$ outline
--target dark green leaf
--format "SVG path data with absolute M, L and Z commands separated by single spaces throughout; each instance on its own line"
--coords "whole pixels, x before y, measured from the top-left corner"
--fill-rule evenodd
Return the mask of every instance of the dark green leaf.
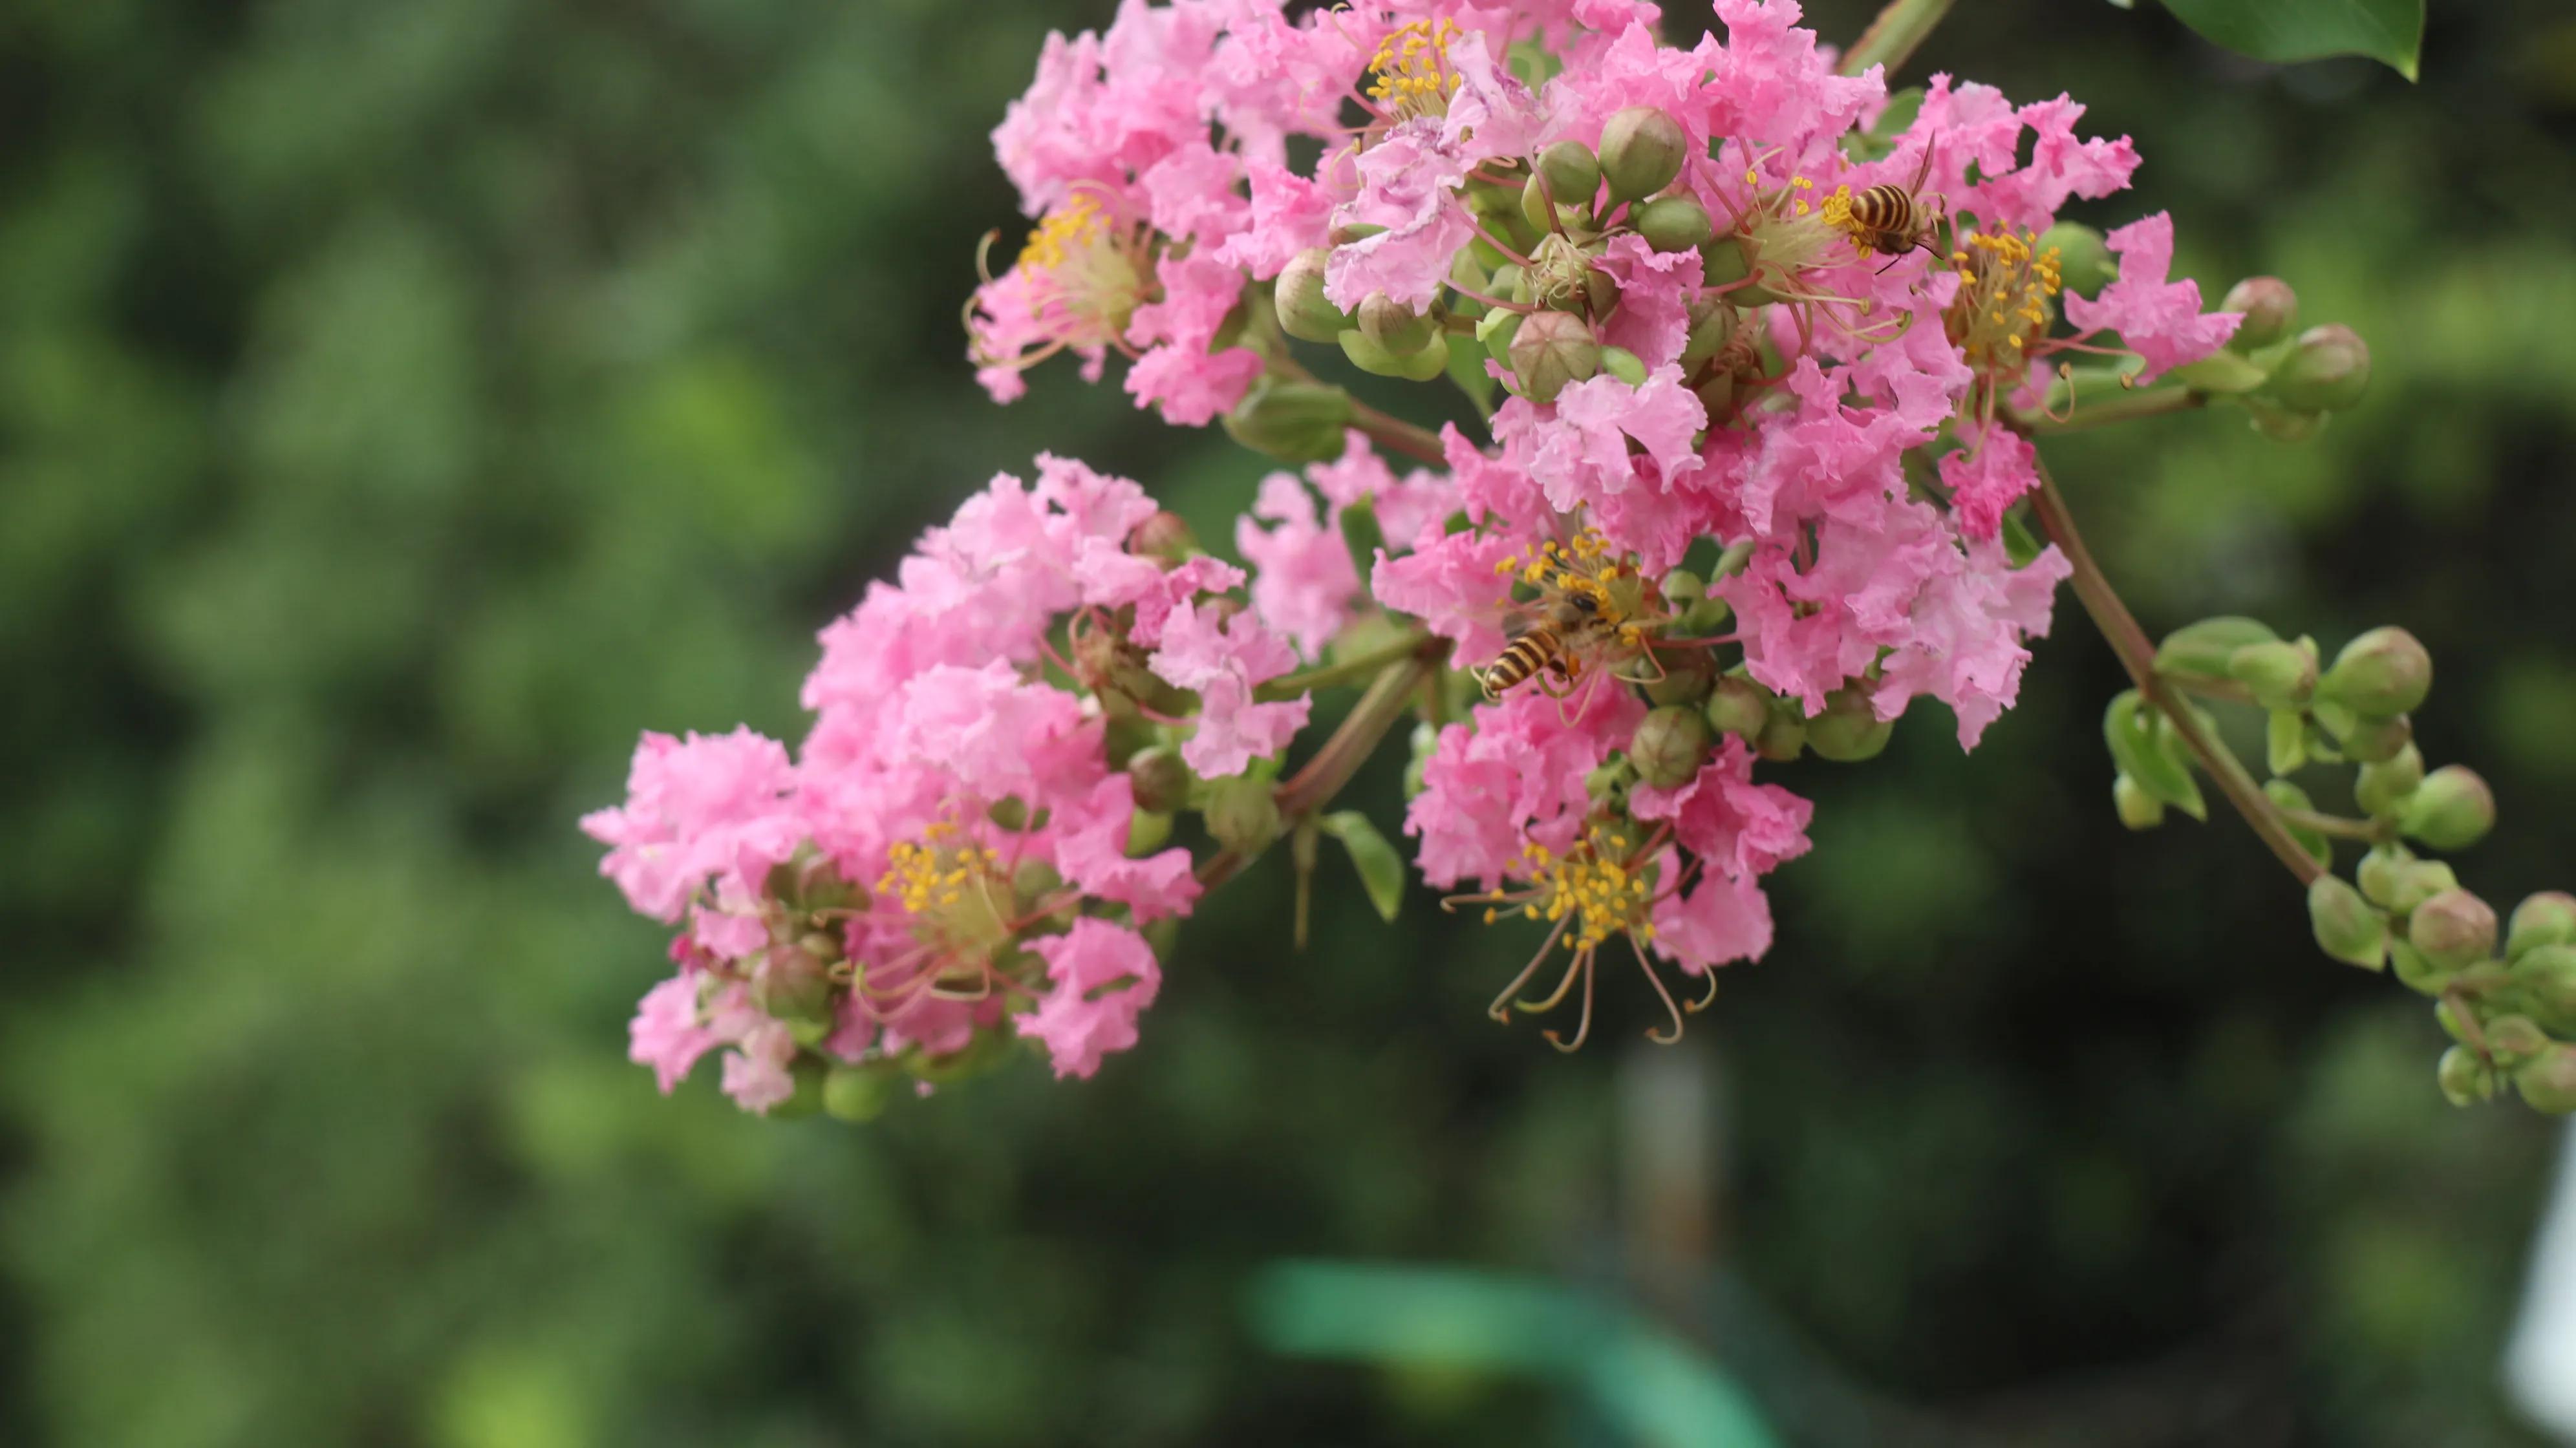
M 1342 811 L 1323 816 L 1318 822 L 1322 831 L 1340 841 L 1348 852 L 1371 901 L 1383 919 L 1393 921 L 1399 912 L 1405 884 L 1404 859 L 1361 811 Z
M 2417 79 L 2425 0 L 2162 0 L 2168 10 L 2207 39 L 2242 54 L 2265 61 L 2292 62 L 2348 54 L 2379 60 L 2412 81 Z

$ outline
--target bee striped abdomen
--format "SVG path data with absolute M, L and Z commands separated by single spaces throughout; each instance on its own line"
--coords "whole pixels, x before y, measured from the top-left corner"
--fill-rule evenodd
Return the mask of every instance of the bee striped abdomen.
M 1537 628 L 1521 635 L 1477 676 L 1488 699 L 1499 699 L 1505 692 L 1529 679 L 1560 657 L 1563 645 L 1553 632 L 1545 628 Z

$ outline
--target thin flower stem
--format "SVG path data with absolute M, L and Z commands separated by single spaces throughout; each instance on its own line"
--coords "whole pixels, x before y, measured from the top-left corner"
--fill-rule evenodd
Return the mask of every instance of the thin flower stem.
M 1445 458 L 1439 436 L 1431 431 L 1383 412 L 1354 398 L 1351 402 L 1352 423 L 1380 446 L 1434 465 L 1444 464 Z
M 2291 825 L 2328 836 L 2376 843 L 2392 838 L 2393 830 L 2381 821 L 2338 816 L 2311 810 L 2276 806 L 2283 819 Z
M 2208 394 L 2180 386 L 2123 392 L 2087 403 L 2078 403 L 2072 412 L 2054 416 L 2044 413 L 2022 415 L 2015 420 L 2032 434 L 2049 435 L 2077 432 L 2129 421 L 2199 408 L 2207 404 Z M 2054 392 L 2049 399 L 2053 408 L 2058 400 Z
M 2248 825 L 2303 886 L 2328 873 L 2292 836 L 2287 821 L 2230 749 L 2207 730 L 2184 697 L 2153 670 L 2155 648 L 2090 554 L 2046 465 L 2035 462 L 2040 482 L 2033 504 L 2042 527 L 2072 565 L 2072 584 L 2081 602 L 2143 696 L 2169 717 L 2179 737 Z
M 1951 8 L 1955 0 L 1891 0 L 1843 57 L 1838 72 L 1846 76 L 1858 76 L 1874 64 L 1883 64 L 1891 76 L 1899 69 Z
M 1336 686 L 1374 675 L 1388 665 L 1401 661 L 1419 650 L 1429 636 L 1421 630 L 1410 630 L 1393 642 L 1350 659 L 1297 672 L 1270 681 L 1258 687 L 1257 697 L 1262 703 L 1283 700 L 1311 690 Z

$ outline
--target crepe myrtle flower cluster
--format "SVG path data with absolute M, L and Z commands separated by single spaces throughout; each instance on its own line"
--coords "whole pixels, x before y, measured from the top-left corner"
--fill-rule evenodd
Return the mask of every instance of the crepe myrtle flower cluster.
M 2202 813 L 2206 776 L 2304 883 L 2328 950 L 2434 993 L 2462 1047 L 2440 1070 L 2444 1090 L 2469 1100 L 2510 1079 L 2549 1110 L 2576 1106 L 2576 977 L 2576 903 L 2536 896 L 2492 960 L 2493 916 L 2402 843 L 2455 848 L 2483 830 L 2492 802 L 2464 769 L 2424 770 L 2405 737 L 2420 646 L 2383 629 L 2321 669 L 2315 647 L 2248 620 L 2207 620 L 2153 646 L 2085 552 L 2034 440 L 2223 402 L 2286 441 L 2360 400 L 2370 357 L 2347 328 L 2298 330 L 2288 285 L 2255 277 L 2208 310 L 2161 212 L 2097 230 L 2060 214 L 2124 191 L 2140 161 L 2128 139 L 2087 136 L 2069 97 L 2023 103 L 1947 74 L 1893 93 L 1886 78 L 1923 27 L 1882 23 L 1847 54 L 1820 43 L 1790 0 L 1716 0 L 1713 15 L 1665 15 L 1645 0 L 1370 0 L 1325 8 L 1279 0 L 1125 0 L 1105 32 L 1047 38 L 1035 81 L 993 134 L 1031 229 L 998 276 L 989 237 L 964 322 L 979 381 L 1004 404 L 1057 352 L 1183 427 L 1212 424 L 1281 463 L 1234 522 L 1235 565 L 1210 554 L 1138 484 L 1043 456 L 1033 485 L 997 477 L 824 635 L 806 740 L 646 735 L 623 804 L 584 821 L 635 909 L 677 927 L 673 975 L 644 999 L 632 1052 L 670 1084 L 721 1048 L 724 1089 L 749 1110 L 871 1115 L 904 1079 L 925 1091 L 1031 1044 L 1064 1076 L 1131 1046 L 1195 900 L 1286 838 L 1301 889 L 1329 837 L 1392 915 L 1405 863 L 1361 812 L 1326 805 L 1384 737 L 1413 719 L 1404 826 L 1422 879 L 1534 952 L 1491 1012 L 1548 1014 L 1550 1043 L 1582 1045 L 1605 977 L 1656 1002 L 1660 1042 L 1713 997 L 1716 969 L 1770 947 L 1766 875 L 1808 850 L 1809 803 L 1759 772 L 1798 758 L 1868 760 L 1918 698 L 1937 700 L 1971 749 L 2006 708 L 2067 582 L 2137 680 L 2106 722 L 2123 822 Z M 2275 780 L 2256 785 L 2194 700 L 2268 709 Z M 1355 399 L 1352 372 L 1452 389 L 1437 432 Z M 2322 814 L 2289 774 L 2351 761 L 2361 817 Z M 1300 744 L 1315 694 L 1360 689 L 1326 739 Z M 2356 889 L 2328 874 L 2333 837 L 2368 843 Z

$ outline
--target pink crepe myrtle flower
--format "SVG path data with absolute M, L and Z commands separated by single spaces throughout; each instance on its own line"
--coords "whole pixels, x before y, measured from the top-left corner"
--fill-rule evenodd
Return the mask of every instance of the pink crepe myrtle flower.
M 1015 1030 L 1044 1044 L 1056 1075 L 1088 1078 L 1095 1073 L 1105 1055 L 1132 1048 L 1138 1039 L 1137 1018 L 1158 994 L 1162 976 L 1151 949 L 1134 931 L 1096 919 L 1076 920 L 1065 934 L 1036 938 L 1029 947 L 1045 960 L 1053 987 L 1033 1012 L 1013 1018 Z
M 1290 672 L 1297 662 L 1293 648 L 1247 612 L 1228 616 L 1212 606 L 1201 605 L 1175 612 L 1165 626 L 1160 647 L 1151 655 L 1150 668 L 1168 683 L 1198 693 L 1200 708 L 1195 730 L 1181 748 L 1181 759 L 1204 778 L 1238 775 L 1255 759 L 1277 755 L 1305 722 L 1312 703 L 1308 697 L 1256 703 L 1256 686 Z
M 2136 379 L 2143 384 L 2168 369 L 2197 361 L 2215 352 L 2233 336 L 2241 317 L 2234 313 L 2202 314 L 2198 285 L 2191 280 L 2167 281 L 2174 246 L 2171 215 L 2160 212 L 2111 231 L 2105 241 L 2121 258 L 2119 276 L 2094 299 L 2072 294 L 2064 300 L 2068 321 L 2087 331 L 2116 331 L 2125 347 L 2140 356 L 2146 364 Z

